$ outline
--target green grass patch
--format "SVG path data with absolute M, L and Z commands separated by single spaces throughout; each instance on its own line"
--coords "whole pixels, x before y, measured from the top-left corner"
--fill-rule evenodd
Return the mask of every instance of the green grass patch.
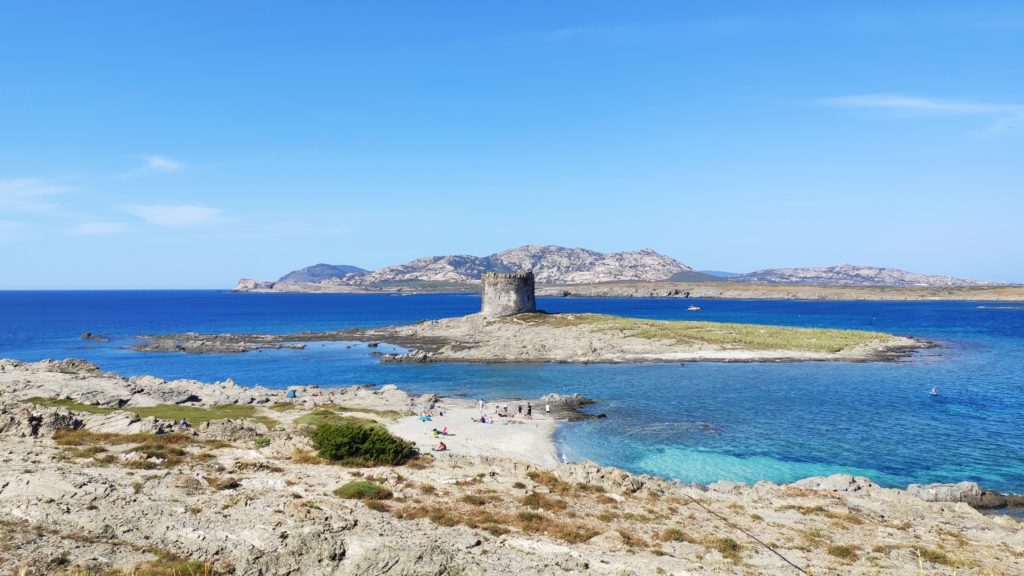
M 720 538 L 714 538 L 709 540 L 704 543 L 705 547 L 717 550 L 725 558 L 738 563 L 740 559 L 740 552 L 741 548 L 740 544 L 733 539 L 728 537 L 722 537 Z
M 858 547 L 849 545 L 832 545 L 827 548 L 827 553 L 832 556 L 846 560 L 856 560 Z
M 673 342 L 680 345 L 693 345 L 708 344 L 720 347 L 747 350 L 779 350 L 835 353 L 853 348 L 864 344 L 891 341 L 895 336 L 880 332 L 852 330 L 826 329 L 728 323 L 684 321 L 670 321 L 629 318 L 597 314 L 523 314 L 515 316 L 515 321 L 543 326 L 558 327 L 588 326 L 597 331 L 615 333 L 624 336 Z
M 401 465 L 418 454 L 413 443 L 391 435 L 385 428 L 379 425 L 369 426 L 349 424 L 321 424 L 310 432 L 309 436 L 318 450 L 320 456 L 328 460 L 347 465 L 365 466 L 384 465 Z
M 377 483 L 365 480 L 357 480 L 345 484 L 335 490 L 334 494 L 341 498 L 363 500 L 384 500 L 389 499 L 394 495 L 391 491 Z
M 329 409 L 319 409 L 299 417 L 293 421 L 297 424 L 315 427 L 326 425 L 335 426 L 352 426 L 384 429 L 384 426 L 370 419 L 352 416 L 343 415 Z
M 183 418 L 187 419 L 190 424 L 197 425 L 208 421 L 228 419 L 248 419 L 262 423 L 270 428 L 279 424 L 275 419 L 260 415 L 256 406 L 250 405 L 233 404 L 217 405 L 206 408 L 202 407 L 168 404 L 149 407 L 137 407 L 117 408 L 94 406 L 67 399 L 32 397 L 27 402 L 50 407 L 62 407 L 75 411 L 97 414 L 108 414 L 118 410 L 136 413 L 140 418 L 153 417 L 160 419 L 179 421 Z

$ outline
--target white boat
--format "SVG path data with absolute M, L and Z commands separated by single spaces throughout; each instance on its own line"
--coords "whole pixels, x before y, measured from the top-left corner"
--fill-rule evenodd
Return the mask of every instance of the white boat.
M 686 309 L 689 311 L 700 311 L 703 309 L 699 306 L 693 305 L 691 305 Z

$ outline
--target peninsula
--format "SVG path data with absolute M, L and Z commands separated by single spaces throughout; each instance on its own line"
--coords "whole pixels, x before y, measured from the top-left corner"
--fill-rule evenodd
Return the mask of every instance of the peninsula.
M 619 317 L 596 314 L 547 314 L 536 311 L 534 275 L 527 273 L 485 273 L 481 312 L 463 317 L 424 321 L 412 325 L 279 335 L 205 334 L 192 333 L 146 336 L 134 350 L 156 352 L 229 353 L 271 348 L 302 346 L 301 342 L 320 341 L 385 342 L 407 349 L 409 353 L 381 355 L 384 362 L 527 362 L 616 363 L 717 361 L 730 362 L 789 361 L 873 361 L 893 359 L 930 344 L 917 339 L 877 332 L 685 321 L 669 321 Z

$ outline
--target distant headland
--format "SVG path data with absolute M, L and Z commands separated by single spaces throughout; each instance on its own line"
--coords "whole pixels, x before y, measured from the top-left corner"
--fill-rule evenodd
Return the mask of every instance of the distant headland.
M 648 249 L 631 252 L 603 253 L 582 248 L 570 248 L 548 245 L 527 245 L 482 257 L 467 255 L 431 256 L 371 271 L 348 265 L 319 264 L 293 271 L 276 280 L 241 279 L 233 289 L 237 292 L 289 293 L 373 293 L 380 292 L 427 293 L 480 292 L 485 273 L 507 273 L 522 270 L 533 270 L 539 296 L 713 298 L 836 300 L 943 300 L 1024 301 L 1024 286 L 999 284 L 950 276 L 925 275 L 889 268 L 843 264 L 835 266 L 811 268 L 777 268 L 739 274 L 723 272 L 699 271 L 673 258 Z

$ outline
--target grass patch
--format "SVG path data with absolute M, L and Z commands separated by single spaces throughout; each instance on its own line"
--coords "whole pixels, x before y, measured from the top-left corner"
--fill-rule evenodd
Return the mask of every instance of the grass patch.
M 935 564 L 950 566 L 953 566 L 953 560 L 941 550 L 923 547 L 917 548 L 917 555 L 923 560 Z
M 713 538 L 708 540 L 704 543 L 705 547 L 716 550 L 725 558 L 735 562 L 740 562 L 740 552 L 741 548 L 740 544 L 733 539 L 728 537 L 722 537 L 718 538 Z
M 299 417 L 294 420 L 296 424 L 310 426 L 315 428 L 323 425 L 340 426 L 356 426 L 372 428 L 373 427 L 384 429 L 382 425 L 373 420 L 364 418 L 342 415 L 332 410 L 326 409 L 319 409 Z
M 249 419 L 263 424 L 271 428 L 279 424 L 275 419 L 259 415 L 257 406 L 236 404 L 217 405 L 206 408 L 200 407 L 169 404 L 147 407 L 116 408 L 95 406 L 67 399 L 33 397 L 25 401 L 27 402 L 49 407 L 62 407 L 74 411 L 96 414 L 107 414 L 120 410 L 135 413 L 141 418 L 153 417 L 177 422 L 184 418 L 192 425 L 197 425 L 208 421 L 228 419 Z
M 377 483 L 366 480 L 357 480 L 345 484 L 334 491 L 335 495 L 341 498 L 363 500 L 385 500 L 389 499 L 394 495 L 391 491 Z
M 827 553 L 832 556 L 846 560 L 856 560 L 858 547 L 849 545 L 832 545 L 827 548 Z
M 567 508 L 567 504 L 564 500 L 557 498 L 551 498 L 541 494 L 533 493 L 525 496 L 520 500 L 521 504 L 528 508 L 535 510 L 541 509 L 546 510 L 563 510 Z
M 310 433 L 310 437 L 322 458 L 347 465 L 399 465 L 416 456 L 417 452 L 413 443 L 394 436 L 381 426 L 363 426 L 348 424 L 339 425 L 321 424 Z
M 83 429 L 71 430 L 65 429 L 57 431 L 54 437 L 56 444 L 65 448 L 67 456 L 75 458 L 91 457 L 101 464 L 118 464 L 131 468 L 144 469 L 171 468 L 180 464 L 190 457 L 187 447 L 196 447 L 219 448 L 230 444 L 217 440 L 203 440 L 189 435 L 176 433 L 159 435 L 144 433 L 126 435 L 107 433 L 96 433 Z M 110 452 L 111 447 L 127 446 L 120 454 L 139 453 L 139 458 L 124 460 L 119 456 Z M 197 461 L 203 461 L 203 455 L 194 455 Z
M 681 345 L 711 344 L 723 348 L 750 350 L 778 350 L 835 353 L 869 343 L 891 341 L 894 337 L 887 333 L 853 330 L 823 329 L 730 323 L 654 320 L 595 314 L 522 314 L 515 317 L 515 321 L 544 326 L 559 327 L 588 326 L 597 331 L 618 333 L 623 336 L 668 341 Z

